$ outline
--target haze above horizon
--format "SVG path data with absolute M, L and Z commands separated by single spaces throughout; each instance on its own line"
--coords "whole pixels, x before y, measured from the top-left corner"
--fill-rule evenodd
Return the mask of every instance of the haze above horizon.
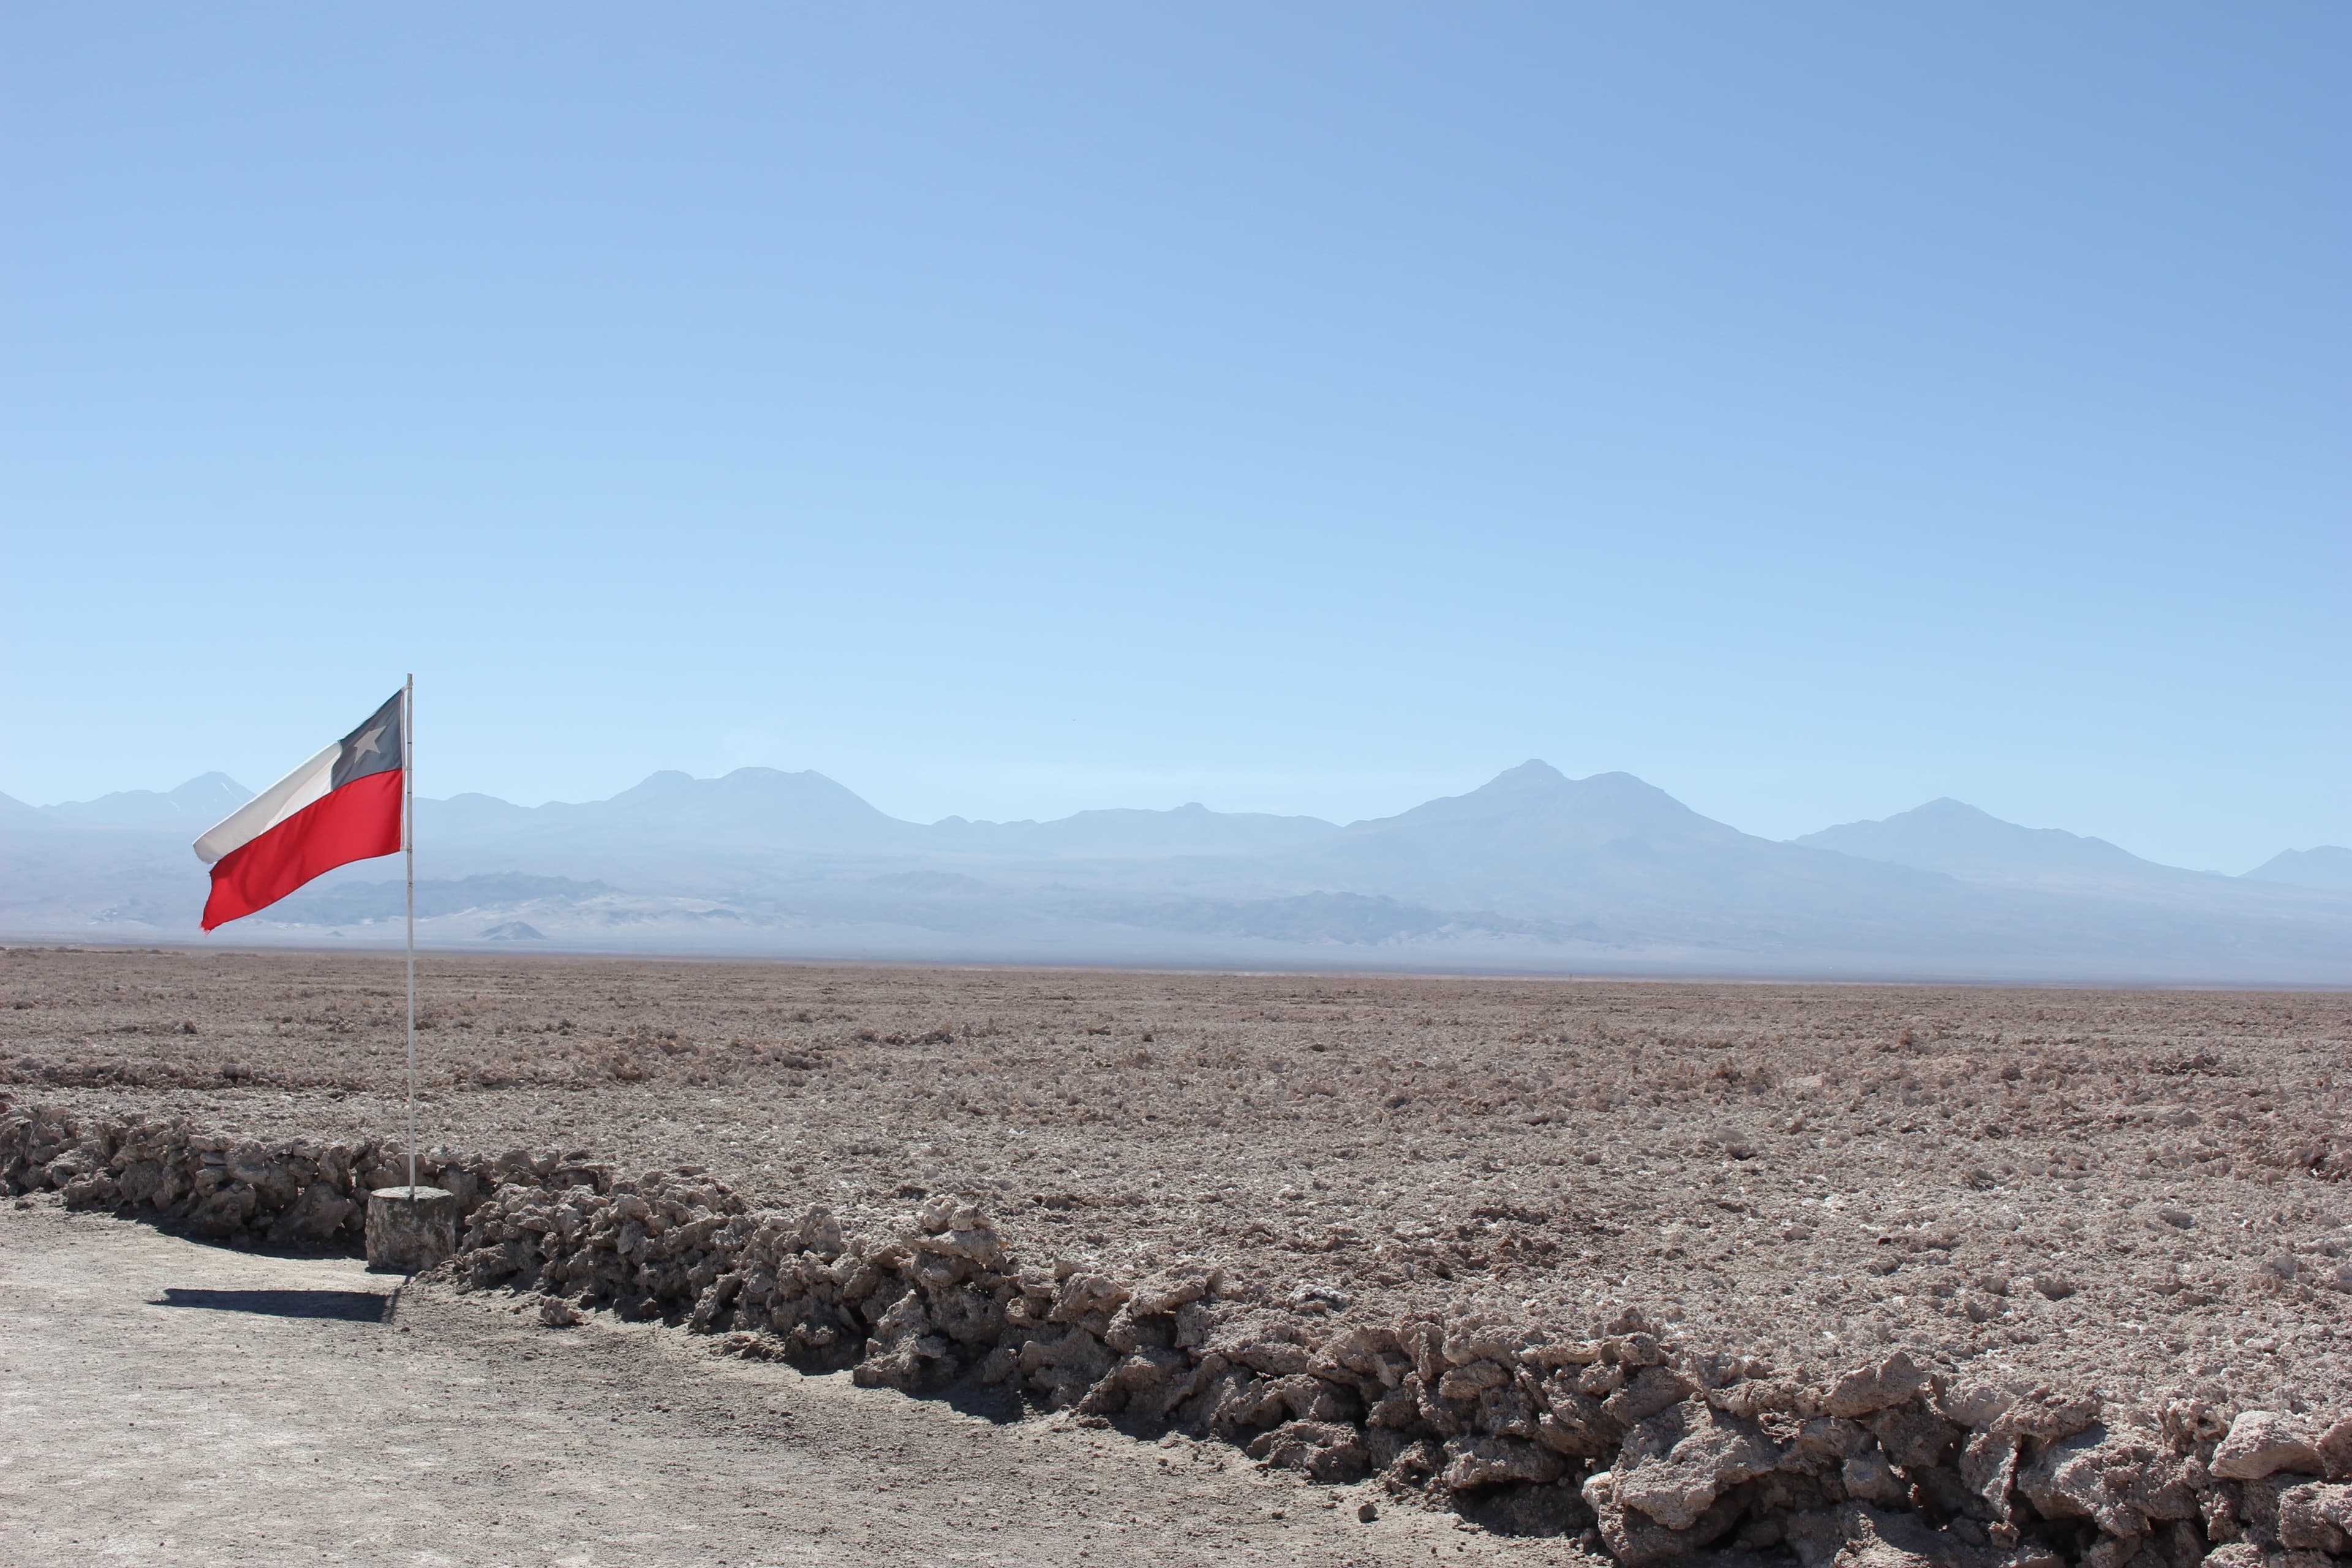
M 1368 818 L 1470 789 L 1522 758 L 1638 775 L 1707 816 L 1777 840 L 1956 796 L 2006 820 L 2092 834 L 2165 864 L 2242 869 L 2289 846 L 2352 843 L 2350 617 L 2351 128 L 2336 107 L 2352 27 L 2340 7 L 2080 6 L 2052 14 L 1494 7 L 1472 19 L 1401 7 L 1191 8 L 1181 16 L 786 10 L 721 5 L 660 17 L 604 5 L 369 15 L 241 5 L 169 13 L 23 5 L 0 18 L 0 323 L 10 372 L 0 379 L 0 792 L 35 802 L 171 786 L 211 769 L 265 784 L 417 672 L 420 792 L 604 798 L 661 769 L 814 768 L 901 818 L 1044 819 L 1118 805 Z

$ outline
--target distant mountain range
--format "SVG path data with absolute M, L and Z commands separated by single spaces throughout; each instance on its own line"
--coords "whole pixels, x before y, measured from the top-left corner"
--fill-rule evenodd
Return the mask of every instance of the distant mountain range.
M 2352 896 L 2352 848 L 2334 846 L 2321 846 L 2309 850 L 2287 850 L 2244 875 L 2246 879 L 2306 888 Z
M 1796 838 L 1797 844 L 1947 874 L 1963 879 L 2042 887 L 2092 887 L 2136 883 L 2175 885 L 2210 875 L 2168 867 L 2136 857 L 2108 842 L 2056 829 L 2033 829 L 2012 825 L 1956 800 L 1943 798 L 1882 820 L 1844 824 Z
M 37 815 L 56 824 L 68 826 L 172 829 L 186 826 L 192 838 L 252 797 L 252 793 L 224 773 L 209 773 L 192 779 L 169 793 L 137 790 L 113 793 L 88 802 L 70 802 L 36 808 Z
M 2291 850 L 2242 878 L 2161 867 L 2096 838 L 2015 826 L 1951 799 L 1780 843 L 1740 833 L 1624 773 L 1573 780 L 1531 761 L 1468 793 L 1346 826 L 1307 817 L 1178 809 L 1091 811 L 1049 822 L 900 821 L 822 774 L 746 768 L 714 780 L 663 772 L 605 801 L 524 807 L 477 794 L 418 802 L 419 939 L 443 947 L 524 940 L 568 949 L 877 958 L 1699 974 L 2352 984 L 2352 849 Z M 35 808 L 0 795 L 0 932 L 129 942 L 192 940 L 205 879 L 187 842 L 248 794 L 217 773 L 174 789 Z M 404 891 L 386 860 L 347 868 L 232 929 L 235 942 L 376 943 L 396 938 Z

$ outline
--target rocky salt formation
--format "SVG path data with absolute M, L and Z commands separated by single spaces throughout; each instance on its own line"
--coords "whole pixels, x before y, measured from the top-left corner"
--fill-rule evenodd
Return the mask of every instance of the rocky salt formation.
M 2321 1568 L 2344 1557 L 2352 1531 L 2352 1415 L 2221 1410 L 2185 1398 L 2149 1410 L 2112 1405 L 2095 1392 L 1959 1374 L 1902 1352 L 1827 1378 L 1784 1371 L 1659 1333 L 1631 1310 L 1587 1331 L 1476 1314 L 1359 1321 L 1325 1289 L 1276 1296 L 1194 1261 L 1130 1279 L 1015 1251 L 974 1204 L 937 1196 L 899 1226 L 852 1235 L 828 1209 L 754 1210 L 725 1184 L 695 1169 L 622 1176 L 578 1153 L 469 1158 L 435 1151 L 419 1174 L 459 1194 L 469 1221 L 452 1270 L 466 1286 L 540 1292 L 541 1322 L 565 1327 L 589 1307 L 677 1321 L 737 1352 L 851 1373 L 862 1384 L 924 1394 L 977 1381 L 1047 1409 L 1240 1444 L 1252 1458 L 1333 1483 L 1375 1479 L 1511 1531 L 1590 1534 L 1625 1568 L 1645 1568 L 1706 1548 L 1786 1551 L 1801 1563 L 2089 1568 Z M 56 1188 L 69 1204 L 166 1215 L 215 1237 L 351 1244 L 366 1189 L 405 1178 L 404 1156 L 375 1144 L 243 1142 L 134 1118 L 79 1120 L 37 1110 L 0 1117 L 0 1177 L 13 1192 Z
M 281 1246 L 361 1246 L 368 1194 L 408 1181 L 406 1151 L 394 1143 L 363 1141 L 253 1140 L 201 1130 L 184 1121 L 136 1116 L 74 1116 L 42 1108 L 9 1110 L 0 1101 L 0 1186 L 12 1193 L 55 1189 L 68 1205 L 163 1216 L 211 1241 Z M 512 1154 L 487 1160 L 436 1149 L 418 1152 L 417 1181 L 452 1192 L 463 1215 L 478 1208 L 484 1194 L 503 1186 L 537 1182 L 564 1186 L 609 1177 L 581 1156 Z

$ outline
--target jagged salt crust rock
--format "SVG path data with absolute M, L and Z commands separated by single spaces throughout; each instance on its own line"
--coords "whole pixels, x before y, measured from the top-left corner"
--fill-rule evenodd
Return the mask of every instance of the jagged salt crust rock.
M 1052 1410 L 1236 1443 L 1253 1458 L 1329 1483 L 1376 1479 L 1515 1532 L 1590 1532 L 1625 1568 L 1645 1568 L 1707 1547 L 1790 1551 L 1805 1568 L 2059 1568 L 2327 1567 L 2352 1541 L 2352 1418 L 2218 1409 L 2183 1398 L 2153 1412 L 2111 1407 L 2095 1393 L 1957 1375 L 1902 1353 L 1816 1381 L 1664 1337 L 1631 1311 L 1587 1334 L 1476 1315 L 1371 1323 L 1333 1315 L 1328 1289 L 1274 1299 L 1195 1260 L 1134 1279 L 1019 1255 L 973 1204 L 935 1196 L 891 1233 L 850 1235 L 825 1207 L 755 1211 L 722 1183 L 696 1168 L 625 1177 L 580 1152 L 469 1157 L 437 1149 L 420 1156 L 419 1178 L 457 1193 L 467 1227 L 448 1268 L 466 1287 L 540 1292 L 541 1323 L 565 1328 L 595 1306 L 723 1337 L 722 1348 L 920 1394 L 976 1379 Z M 0 1181 L 13 1193 L 56 1189 L 70 1205 L 161 1215 L 213 1237 L 350 1246 L 359 1239 L 366 1191 L 406 1180 L 404 1152 L 376 1143 L 243 1141 L 146 1119 L 76 1119 L 39 1108 L 0 1114 Z

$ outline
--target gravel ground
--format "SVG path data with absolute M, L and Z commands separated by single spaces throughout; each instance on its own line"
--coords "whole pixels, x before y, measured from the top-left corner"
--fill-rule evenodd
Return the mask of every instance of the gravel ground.
M 1360 1522 L 1355 1509 L 1373 1489 L 1309 1488 L 1287 1472 L 1260 1473 L 1223 1445 L 1136 1444 L 1112 1433 L 1038 1421 L 1003 1426 L 944 1405 L 709 1353 L 709 1342 L 598 1314 L 578 1328 L 551 1332 L 507 1310 L 502 1296 L 462 1296 L 434 1281 L 366 1275 L 355 1260 L 262 1257 L 199 1245 L 110 1216 L 63 1213 L 52 1196 L 0 1208 L 0 1563 L 37 1568 L 107 1563 L 515 1565 L 1053 1564 L 1122 1562 L 1341 1565 L 1471 1562 L 1512 1565 L 1589 1563 L 1571 1543 L 1491 1538 L 1381 1497 L 1378 1519 Z
M 972 1194 L 1022 1247 L 1129 1272 L 1184 1252 L 1346 1313 L 1500 1303 L 1581 1331 L 1629 1305 L 1722 1350 L 1820 1369 L 1905 1345 L 1961 1368 L 2010 1369 L 2144 1404 L 2185 1392 L 2236 1407 L 2341 1408 L 2352 1386 L 2352 1001 L 2343 994 L 2114 992 L 835 967 L 427 955 L 421 970 L 424 1141 L 478 1151 L 561 1144 L 633 1167 L 701 1165 L 763 1204 L 831 1203 L 851 1226 L 895 1220 L 928 1193 Z M 386 956 L 14 948 L 0 953 L 0 1082 L 16 1101 L 179 1115 L 241 1135 L 396 1136 L 402 1131 L 400 964 Z

